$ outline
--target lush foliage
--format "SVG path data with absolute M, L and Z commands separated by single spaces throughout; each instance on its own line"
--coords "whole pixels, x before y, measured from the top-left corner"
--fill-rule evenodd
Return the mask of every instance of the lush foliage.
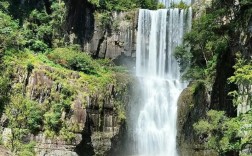
M 205 120 L 201 120 L 197 123 L 194 124 L 194 127 L 199 134 L 206 138 L 206 144 L 208 148 L 212 148 L 216 150 L 220 155 L 224 154 L 229 151 L 234 150 L 238 151 L 241 147 L 239 133 L 241 129 L 241 124 L 238 119 L 239 118 L 233 118 L 231 119 L 226 116 L 225 117 L 224 111 L 220 111 L 210 110 L 207 114 L 207 119 Z
M 7 49 L 14 48 L 19 49 L 21 45 L 22 47 L 23 38 L 18 30 L 18 25 L 17 21 L 13 20 L 11 17 L 0 10 L 0 22 L 1 20 L 0 27 L 0 55 L 4 55 L 1 53 Z
M 153 9 L 157 9 L 159 5 L 158 4 L 156 0 L 122 0 L 102 0 L 104 1 L 96 0 L 90 0 L 88 1 L 95 5 L 98 9 L 102 10 L 113 11 L 127 11 L 131 9 L 140 8 Z
M 233 152 L 240 153 L 243 155 L 247 155 L 243 153 L 243 151 L 247 145 L 251 144 L 252 140 L 252 131 L 251 127 L 252 117 L 252 111 L 248 109 L 246 110 L 241 110 L 241 107 L 251 106 L 252 101 L 251 96 L 252 76 L 251 78 L 252 72 L 252 61 L 244 59 L 241 55 L 241 53 L 237 53 L 236 63 L 234 67 L 235 70 L 234 75 L 229 78 L 230 83 L 234 83 L 239 86 L 238 89 L 228 93 L 233 96 L 233 102 L 236 106 L 238 110 L 238 117 L 230 117 L 226 116 L 224 111 L 210 110 L 207 114 L 206 119 L 201 120 L 194 124 L 194 128 L 197 132 L 199 134 L 204 138 L 206 147 L 214 149 L 221 155 L 227 155 L 228 152 Z
M 247 105 L 251 105 L 252 103 L 251 91 L 252 83 L 252 62 L 243 58 L 242 58 L 240 53 L 238 53 L 237 56 L 236 63 L 234 67 L 235 70 L 234 75 L 229 78 L 229 81 L 238 85 L 239 87 L 239 89 L 229 93 L 234 97 L 233 102 L 234 100 L 234 104 L 238 105 L 242 103 Z
M 76 132 L 81 132 L 84 128 L 76 121 L 72 121 L 73 116 L 78 119 L 83 119 L 83 114 L 78 110 L 84 110 L 89 101 L 86 99 L 98 97 L 97 102 L 100 111 L 102 111 L 104 102 L 104 98 L 110 96 L 109 87 L 119 85 L 116 89 L 118 93 L 123 95 L 126 91 L 124 86 L 129 80 L 126 82 L 122 80 L 127 79 L 126 70 L 120 67 L 115 67 L 113 63 L 109 60 L 94 60 L 87 54 L 72 46 L 65 40 L 64 24 L 67 11 L 64 1 L 53 0 L 47 1 L 34 1 L 4 0 L 0 2 L 0 95 L 0 115 L 7 119 L 1 127 L 0 134 L 4 128 L 10 129 L 10 134 L 6 143 L 0 137 L 0 141 L 16 155 L 24 156 L 30 156 L 35 155 L 34 148 L 36 144 L 28 139 L 31 134 L 43 133 L 47 137 L 60 139 L 70 143 L 76 138 Z M 135 5 L 136 1 L 118 1 L 105 1 L 99 4 L 92 1 L 96 6 L 96 9 L 103 13 L 103 20 L 106 22 L 112 10 L 123 11 L 139 7 L 139 4 Z M 124 106 L 121 99 L 117 97 L 113 97 L 114 103 L 114 109 L 120 121 L 125 120 L 125 113 Z M 75 103 L 80 103 L 77 109 Z M 148 2 L 149 7 L 153 4 Z M 121 81 L 116 78 L 120 77 Z
M 228 94 L 233 96 L 233 103 L 239 112 L 237 117 L 231 117 L 226 114 L 224 110 L 211 110 L 207 113 L 206 118 L 200 120 L 194 124 L 194 128 L 204 141 L 207 148 L 213 149 L 219 153 L 219 155 L 233 155 L 229 152 L 244 154 L 242 153 L 246 146 L 252 142 L 252 138 L 251 123 L 252 115 L 248 108 L 246 111 L 240 111 L 239 105 L 243 104 L 245 106 L 251 106 L 252 64 L 250 60 L 247 60 L 246 51 L 244 47 L 240 48 L 247 45 L 240 45 L 241 38 L 235 38 L 235 36 L 245 33 L 248 33 L 249 20 L 251 20 L 251 2 L 245 0 L 240 2 L 239 6 L 235 6 L 232 0 L 222 1 L 213 1 L 213 2 L 211 7 L 206 9 L 204 13 L 193 22 L 192 30 L 184 36 L 184 44 L 176 49 L 175 56 L 180 64 L 183 77 L 188 80 L 195 80 L 203 82 L 208 86 L 212 87 L 216 77 L 217 65 L 227 58 L 223 58 L 224 54 L 234 55 L 234 52 L 237 56 L 237 58 L 233 75 L 229 78 L 228 83 L 225 89 L 230 89 L 232 85 L 236 84 L 238 89 Z M 240 50 L 234 51 L 235 47 Z M 218 66 L 218 69 L 223 67 Z M 219 93 L 211 93 L 214 94 L 221 94 Z M 219 73 L 220 75 L 225 73 Z M 226 108 L 230 108 L 228 105 Z
M 181 1 L 179 2 L 181 3 L 175 4 L 177 3 L 172 3 L 171 6 L 171 8 L 176 8 L 183 9 L 187 9 L 191 6 L 188 6 L 185 2 Z
M 40 127 L 42 122 L 41 110 L 37 104 L 33 101 L 31 101 L 23 97 L 23 95 L 20 94 L 11 96 L 11 100 L 9 104 L 5 106 L 5 114 L 7 117 L 9 121 L 8 127 L 11 128 L 11 144 L 7 145 L 11 150 L 19 155 L 21 155 L 21 153 L 27 152 L 31 153 L 31 150 L 27 150 L 24 146 L 21 140 L 24 137 L 29 133 L 33 133 L 37 131 Z M 32 155 L 34 154 L 30 154 L 28 155 Z
M 79 71 L 81 71 L 87 74 L 97 74 L 98 67 L 97 66 L 94 61 L 92 61 L 91 57 L 87 55 L 88 54 L 82 52 L 78 52 L 72 49 L 63 48 L 59 48 L 57 49 L 56 49 L 48 55 L 48 58 L 54 62 L 63 66 L 64 67 L 74 70 Z
M 224 111 L 219 111 L 211 110 L 207 113 L 207 117 L 205 120 L 201 120 L 198 122 L 194 124 L 194 128 L 197 132 L 199 134 L 205 139 L 206 147 L 214 149 L 221 155 L 225 155 L 227 153 L 231 151 L 236 152 L 241 152 L 246 146 L 247 145 L 251 143 L 252 139 L 252 133 L 251 126 L 252 116 L 251 111 L 234 118 L 230 118 L 225 115 Z
M 2 75 L 0 78 L 0 115 L 2 115 L 2 113 L 6 104 L 8 103 L 10 98 L 9 99 L 10 84 L 10 80 L 5 76 L 7 75 Z M 3 74 L 1 71 L 0 73 Z
M 4 39 L 3 46 L 6 47 L 10 43 L 12 48 L 20 49 L 21 47 L 28 48 L 36 52 L 45 52 L 49 48 L 56 47 L 64 45 L 63 40 L 63 30 L 62 25 L 64 21 L 66 10 L 64 1 L 59 1 L 53 0 L 51 6 L 49 10 L 43 6 L 44 4 L 40 2 L 33 2 L 24 0 L 22 4 L 20 1 L 12 0 L 14 1 L 5 0 L 0 3 L 1 8 L 0 13 L 1 24 L 0 29 L 1 27 L 1 34 L 7 37 L 2 39 Z M 12 20 L 10 16 L 14 17 L 15 20 Z
M 82 129 L 78 123 L 69 122 L 69 118 L 75 109 L 76 99 L 83 101 L 79 109 L 86 107 L 88 97 L 99 96 L 99 98 L 104 98 L 110 94 L 108 91 L 108 85 L 118 84 L 117 93 L 123 95 L 126 91 L 124 85 L 130 80 L 124 80 L 128 77 L 124 73 L 125 71 L 121 69 L 113 67 L 113 64 L 108 60 L 102 60 L 94 61 L 91 57 L 72 48 L 58 48 L 47 54 L 35 54 L 30 51 L 18 52 L 6 51 L 2 64 L 5 68 L 2 73 L 9 76 L 0 78 L 1 86 L 0 85 L 2 110 L 9 121 L 7 127 L 11 129 L 11 142 L 5 146 L 9 148 L 18 155 L 22 154 L 30 151 L 23 146 L 28 146 L 27 142 L 23 142 L 22 138 L 27 137 L 28 134 L 36 134 L 40 132 L 43 132 L 45 136 L 53 138 L 58 137 L 68 142 L 73 142 L 76 136 L 75 132 L 80 132 Z M 22 75 L 31 74 L 36 77 L 37 74 L 47 78 L 50 80 L 40 80 L 36 83 L 26 84 L 25 78 L 18 82 L 13 81 L 18 75 L 13 71 L 17 71 Z M 123 99 L 115 97 L 114 101 L 115 105 L 114 108 L 118 115 L 119 120 L 122 121 L 125 119 L 125 111 L 122 101 Z M 41 97 L 49 88 L 51 93 L 48 97 L 42 98 Z M 99 110 L 102 111 L 104 101 L 100 100 L 96 102 L 100 106 Z M 31 95 L 32 93 L 29 87 L 33 88 L 35 95 Z M 53 85 L 51 89 L 49 86 L 52 82 L 53 80 Z M 77 112 L 77 118 L 80 118 Z M 30 155 L 34 152 L 32 149 Z M 9 83 L 10 80 L 12 84 Z
M 134 10 L 138 8 L 150 9 L 154 10 L 156 9 L 165 8 L 165 6 L 161 3 L 159 3 L 155 0 L 88 0 L 94 7 L 95 5 L 95 16 L 96 20 L 100 22 L 100 25 L 102 29 L 112 30 L 110 29 L 112 29 L 116 31 L 118 26 L 118 21 L 114 21 L 113 17 L 113 13 L 116 11 L 120 12 L 121 11 L 127 11 L 129 16 L 130 12 L 130 11 Z M 134 15 L 131 16 L 133 17 L 128 16 L 127 18 L 126 16 L 126 20 L 133 20 Z
M 219 20 L 219 16 L 221 16 L 222 12 L 218 10 L 217 11 L 206 14 L 201 17 L 193 22 L 192 30 L 184 36 L 185 44 L 177 48 L 175 54 L 175 56 L 180 64 L 182 72 L 185 79 L 202 80 L 206 80 L 209 82 L 213 82 L 215 75 L 215 69 L 218 56 L 222 53 L 227 50 L 228 45 L 229 41 L 228 32 L 222 25 Z

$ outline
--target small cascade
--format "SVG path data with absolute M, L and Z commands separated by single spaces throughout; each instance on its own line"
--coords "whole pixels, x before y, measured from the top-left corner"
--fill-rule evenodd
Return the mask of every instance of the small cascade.
M 142 89 L 141 90 L 141 98 L 140 109 L 135 130 L 136 130 L 136 135 L 138 154 L 142 156 L 177 156 L 176 147 L 176 133 L 177 101 L 180 94 L 187 84 L 180 81 L 179 65 L 173 55 L 175 48 L 183 42 L 183 35 L 191 28 L 191 23 L 192 9 L 183 10 L 175 8 L 176 9 L 162 9 L 154 11 L 142 9 L 140 9 L 139 14 L 137 40 L 136 65 L 136 74 L 140 81 Z

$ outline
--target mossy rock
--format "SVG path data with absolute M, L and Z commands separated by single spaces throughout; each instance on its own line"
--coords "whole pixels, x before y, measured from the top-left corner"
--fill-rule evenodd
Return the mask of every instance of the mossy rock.
M 190 155 L 199 156 L 214 156 L 217 154 L 211 150 L 207 149 L 205 149 L 204 144 L 204 140 L 202 140 L 201 136 L 197 135 L 195 130 L 193 128 L 193 124 L 206 116 L 206 112 L 209 110 L 210 104 L 209 97 L 207 89 L 204 84 L 204 83 L 197 81 L 189 84 L 187 88 L 183 90 L 179 98 L 178 103 L 178 110 L 177 127 L 178 129 L 177 142 L 179 150 L 178 150 L 180 155 L 183 156 L 192 156 Z

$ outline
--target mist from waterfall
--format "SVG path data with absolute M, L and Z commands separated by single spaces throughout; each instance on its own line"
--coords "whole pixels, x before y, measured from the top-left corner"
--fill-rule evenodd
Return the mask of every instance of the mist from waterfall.
M 176 9 L 162 9 L 154 11 L 142 9 L 139 12 L 137 41 L 136 64 L 136 74 L 140 81 L 141 91 L 141 96 L 140 111 L 138 115 L 137 124 L 135 129 L 136 131 L 136 136 L 138 155 L 145 156 L 177 156 L 176 145 L 176 133 L 177 101 L 180 94 L 187 84 L 180 81 L 179 66 L 173 55 L 176 46 L 182 44 L 184 33 L 190 29 L 191 25 L 192 9 L 183 10 L 175 8 Z

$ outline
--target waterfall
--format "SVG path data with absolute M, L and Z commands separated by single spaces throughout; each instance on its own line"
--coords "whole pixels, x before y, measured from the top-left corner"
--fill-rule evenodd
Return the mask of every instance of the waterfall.
M 140 81 L 141 85 L 140 109 L 138 116 L 136 128 L 136 137 L 138 154 L 142 156 L 177 156 L 176 147 L 176 131 L 177 101 L 180 93 L 185 88 L 186 84 L 180 81 L 179 66 L 173 55 L 176 46 L 182 44 L 184 33 L 190 29 L 192 9 L 182 10 L 176 8 L 174 9 L 162 9 L 154 11 L 142 9 L 139 12 L 137 39 L 136 66 L 136 74 Z

